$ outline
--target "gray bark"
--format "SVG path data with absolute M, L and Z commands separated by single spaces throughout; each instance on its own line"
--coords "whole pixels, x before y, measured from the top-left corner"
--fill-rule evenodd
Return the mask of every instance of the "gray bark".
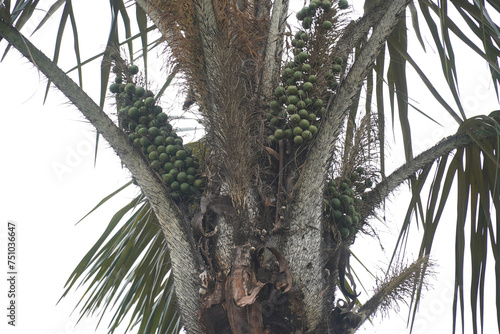
M 200 267 L 199 256 L 189 228 L 176 205 L 171 200 L 165 187 L 146 161 L 134 148 L 123 131 L 119 129 L 97 104 L 72 80 L 46 56 L 16 30 L 0 20 L 0 34 L 52 81 L 56 86 L 82 113 L 112 147 L 125 165 L 129 169 L 149 201 L 161 225 L 169 247 L 178 304 L 179 309 L 182 315 L 183 323 L 190 333 L 200 333 L 198 326 L 197 312 L 199 308 L 198 296 Z
M 310 150 L 294 192 L 293 205 L 289 208 L 288 222 L 289 232 L 284 251 L 284 255 L 291 264 L 291 268 L 294 285 L 300 287 L 304 295 L 304 305 L 309 328 L 313 332 L 326 317 L 328 301 L 318 300 L 329 295 L 322 292 L 326 287 L 322 274 L 326 259 L 322 238 L 322 202 L 325 179 L 330 166 L 333 154 L 335 141 L 338 136 L 346 115 L 353 100 L 362 86 L 368 72 L 373 65 L 381 49 L 391 34 L 408 4 L 408 0 L 387 1 L 388 8 L 383 16 L 374 27 L 372 35 L 361 51 L 346 78 L 338 88 L 338 94 L 327 109 L 326 117 Z

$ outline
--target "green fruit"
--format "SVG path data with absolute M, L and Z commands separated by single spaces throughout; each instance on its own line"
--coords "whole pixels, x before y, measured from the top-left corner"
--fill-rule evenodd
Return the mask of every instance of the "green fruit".
M 135 85 L 133 83 L 129 83 L 125 85 L 125 87 L 124 91 L 129 94 L 134 94 L 135 92 Z
M 323 29 L 328 30 L 330 30 L 332 27 L 333 26 L 331 22 L 327 20 L 323 21 L 322 25 Z
M 311 113 L 309 114 L 307 120 L 308 118 L 309 122 L 315 122 L 316 120 L 316 115 L 313 113 Z
M 165 149 L 166 153 L 169 155 L 174 156 L 177 151 L 177 147 L 174 145 L 167 145 Z
M 136 87 L 135 91 L 135 95 L 138 97 L 142 97 L 146 93 L 144 88 L 142 87 Z
M 299 145 L 303 143 L 303 138 L 300 136 L 295 136 L 294 139 L 294 143 L 297 145 Z
M 294 72 L 292 68 L 287 68 L 289 67 L 285 68 L 283 72 L 283 76 L 286 78 L 292 77 L 292 76 Z
M 297 96 L 295 95 L 290 95 L 289 97 L 288 95 L 287 103 L 290 104 L 296 105 L 297 104 L 299 100 Z
M 324 101 L 321 99 L 316 99 L 314 102 L 314 106 L 319 108 L 323 106 L 324 105 Z
M 318 129 L 315 125 L 310 125 L 308 129 L 311 133 L 313 136 L 317 133 Z
M 137 119 L 140 115 L 140 113 L 138 109 L 134 107 L 132 107 L 128 109 L 128 113 L 129 117 L 134 118 L 132 119 Z
M 168 174 L 163 174 L 162 177 L 163 181 L 168 185 L 170 185 L 173 181 L 174 179 L 172 175 L 167 173 Z
M 338 4 L 338 7 L 341 9 L 347 9 L 349 5 L 347 0 L 340 0 Z
M 141 137 L 143 138 L 140 138 L 140 142 L 142 147 L 148 147 L 150 144 L 149 140 L 145 137 Z
M 286 91 L 289 95 L 297 95 L 298 93 L 298 88 L 296 87 L 297 86 L 291 85 L 287 87 Z M 281 87 L 282 88 L 284 89 L 285 88 Z M 285 92 L 283 92 L 283 93 L 284 94 Z
M 116 83 L 114 83 L 110 85 L 109 89 L 111 93 L 115 93 L 115 94 L 119 92 L 119 85 Z
M 339 84 L 334 78 L 332 82 L 331 80 L 329 84 L 330 89 L 336 89 L 338 86 Z
M 138 73 L 139 69 L 138 68 L 136 65 L 131 65 L 130 67 L 129 65 L 129 70 L 130 74 L 134 75 Z
M 307 52 L 303 51 L 302 53 L 301 51 L 298 55 L 299 60 L 302 62 L 303 62 L 309 58 L 309 56 Z
M 171 190 L 175 191 L 179 190 L 180 186 L 180 183 L 176 181 L 173 181 L 170 186 Z
M 271 145 L 276 143 L 277 139 L 276 138 L 274 135 L 269 135 L 268 137 L 268 141 Z
M 163 167 L 163 168 L 167 173 L 171 171 L 173 168 L 174 167 L 172 162 L 166 162 Z
M 158 159 L 162 162 L 163 162 L 167 161 L 168 157 L 169 156 L 165 153 L 160 153 L 158 157 Z
M 177 169 L 173 168 L 168 172 L 174 176 L 175 179 L 179 173 L 179 171 Z
M 197 189 L 201 189 L 203 187 L 203 183 L 204 183 L 202 179 L 196 179 L 194 182 L 194 187 Z
M 342 65 L 343 61 L 343 58 L 338 56 L 337 55 L 334 59 L 335 63 L 340 64 L 338 65 Z
M 180 194 L 178 192 L 174 191 L 175 192 L 171 192 L 170 195 L 172 199 L 172 200 L 176 201 L 180 199 Z
M 181 183 L 186 181 L 187 179 L 187 173 L 185 172 L 179 172 L 177 176 L 177 181 Z
M 154 144 L 158 146 L 162 145 L 164 144 L 164 140 L 163 136 L 159 135 L 154 138 Z
M 341 201 L 337 198 L 332 198 L 330 202 L 331 206 L 336 210 L 340 209 L 341 207 Z
M 295 46 L 300 49 L 303 49 L 301 48 L 305 47 L 305 41 L 301 40 L 296 40 L 296 44 Z
M 306 130 L 304 131 L 303 131 L 302 135 L 300 136 L 302 136 L 304 140 L 308 141 L 312 139 L 312 135 L 310 131 Z
M 270 104 L 270 108 L 273 110 L 278 110 L 280 106 L 280 103 L 277 101 L 272 101 Z
M 153 97 L 147 97 L 144 101 L 145 106 L 148 107 L 152 107 L 154 105 L 155 101 Z
M 342 236 L 343 239 L 344 237 L 344 239 L 348 237 L 350 233 L 350 232 L 349 228 L 345 227 L 341 227 L 343 228 L 340 228 L 340 232 Z
M 152 127 L 148 129 L 148 132 L 150 136 L 154 137 L 158 136 L 160 132 L 158 128 L 156 127 Z
M 308 118 L 309 114 L 307 110 L 305 109 L 301 109 L 300 111 L 299 109 L 298 115 L 303 119 L 304 119 Z
M 311 10 L 313 11 L 317 9 L 318 8 L 318 4 L 316 2 L 312 1 L 311 1 L 308 7 L 308 11 L 312 11 Z
M 160 169 L 160 165 L 161 165 L 159 161 L 157 160 L 153 160 L 150 164 L 150 165 L 153 169 L 158 170 Z
M 311 70 L 312 69 L 310 64 L 303 64 L 302 67 L 302 71 L 306 72 L 310 72 Z
M 308 16 L 307 16 L 303 19 L 302 26 L 303 28 L 308 29 L 310 28 L 313 20 L 312 17 Z
M 160 115 L 162 112 L 162 107 L 157 105 L 153 107 L 153 113 L 159 116 L 160 116 Z M 166 114 L 162 114 L 162 115 L 167 116 Z
M 327 11 L 331 9 L 332 5 L 330 1 L 328 0 L 323 0 L 321 4 L 321 6 L 323 9 L 323 10 Z
M 298 101 L 296 105 L 298 109 L 302 109 L 306 108 L 306 104 L 305 101 L 299 100 L 301 101 Z
M 148 156 L 149 160 L 157 160 L 158 158 L 158 152 L 156 151 L 152 151 Z
M 298 11 L 296 14 L 296 18 L 300 21 L 301 21 L 306 17 L 307 13 L 303 8 L 302 10 Z
M 180 189 L 181 193 L 189 193 L 190 189 L 190 185 L 187 183 L 183 183 L 180 185 Z
M 184 150 L 178 150 L 175 155 L 177 159 L 184 160 L 187 156 L 187 152 Z
M 187 168 L 186 173 L 189 175 L 194 175 L 192 176 L 196 175 L 197 171 L 196 168 L 192 167 L 188 167 L 190 168 Z
M 312 83 L 316 83 L 317 79 L 316 75 L 310 75 L 307 80 L 307 81 Z
M 286 129 L 284 132 L 284 137 L 287 139 L 291 139 L 293 136 L 293 130 L 291 129 Z
M 338 73 L 342 71 L 342 66 L 338 64 L 334 64 L 332 67 L 332 71 L 335 73 Z
M 287 107 L 287 112 L 291 114 L 295 113 L 297 109 L 296 105 L 292 104 L 289 104 Z
M 341 195 L 340 199 L 342 203 L 347 204 L 349 204 L 350 200 L 350 196 L 346 195 Z
M 274 134 L 274 135 L 278 141 L 279 140 L 280 140 L 284 138 L 284 131 L 281 129 L 277 129 Z
M 353 205 L 349 205 L 347 208 L 347 213 L 352 216 L 356 211 L 355 212 L 355 207 Z
M 139 147 L 141 146 L 140 139 L 141 138 L 136 138 L 135 140 L 134 138 L 133 144 L 135 147 Z
M 300 115 L 298 114 L 294 114 L 290 116 L 290 119 L 292 123 L 299 123 L 301 119 Z M 300 111 L 299 112 L 300 114 Z
M 348 227 L 352 225 L 352 218 L 349 216 L 347 215 L 343 217 L 343 222 L 344 226 Z
M 182 170 L 185 166 L 185 164 L 183 160 L 176 160 L 174 163 L 174 168 L 176 168 L 178 170 Z
M 304 130 L 308 129 L 308 128 L 310 125 L 309 121 L 305 119 L 302 119 L 299 123 L 300 128 L 302 128 Z
M 334 210 L 334 212 L 333 217 L 336 222 L 340 221 L 342 219 L 343 213 L 339 210 Z
M 293 134 L 296 136 L 301 136 L 301 135 L 303 131 L 301 127 L 295 127 L 293 130 Z
M 309 82 L 305 82 L 303 85 L 303 90 L 306 92 L 310 92 L 311 90 L 312 92 L 313 86 L 314 88 L 313 83 Z
M 120 84 L 121 84 L 123 80 L 122 77 L 118 76 L 117 76 L 114 81 L 115 83 Z
M 301 71 L 298 71 L 294 72 L 293 76 L 296 81 L 301 80 L 303 76 L 303 73 Z
M 284 95 L 285 93 L 285 88 L 281 86 L 280 86 L 278 87 L 277 87 L 275 91 L 275 95 L 279 97 Z

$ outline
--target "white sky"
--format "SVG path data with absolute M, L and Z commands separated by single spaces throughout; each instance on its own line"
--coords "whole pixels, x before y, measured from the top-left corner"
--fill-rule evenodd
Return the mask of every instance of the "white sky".
M 1 332 L 11 334 L 31 333 L 48 334 L 107 333 L 105 325 L 95 331 L 96 319 L 85 319 L 75 328 L 77 316 L 69 316 L 83 290 L 79 290 L 56 306 L 66 280 L 76 265 L 101 234 L 112 215 L 137 193 L 132 187 L 77 226 L 74 224 L 104 197 L 118 188 L 129 180 L 129 172 L 121 168 L 120 161 L 104 141 L 100 141 L 97 164 L 94 168 L 95 135 L 92 128 L 75 108 L 57 91 L 51 89 L 47 102 L 42 106 L 46 79 L 13 49 L 5 60 L 0 63 L 0 108 L 3 132 L 0 148 L 4 163 L 0 165 L 0 175 L 4 176 L 0 184 L 1 221 L 0 246 L 2 254 L 6 253 L 6 224 L 9 219 L 18 223 L 18 327 L 14 328 L 6 325 L 6 317 L 2 315 Z M 453 294 L 453 274 L 454 204 L 450 204 L 449 224 L 441 226 L 434 248 L 440 274 L 433 283 L 435 290 L 428 292 L 420 308 L 420 313 L 414 333 L 437 333 L 450 328 L 451 322 L 450 306 Z M 402 190 L 392 197 L 388 204 L 387 225 L 377 224 L 386 252 L 378 251 L 378 242 L 366 237 L 359 237 L 354 248 L 355 254 L 364 259 L 371 269 L 385 268 L 404 213 L 390 208 L 407 207 L 408 197 Z M 461 52 L 456 54 L 462 64 L 459 71 L 467 65 L 470 70 L 460 72 L 462 97 L 469 116 L 499 109 L 483 63 L 470 64 L 467 52 Z M 433 126 L 414 112 L 411 116 L 415 153 L 422 151 L 445 136 L 456 132 L 456 126 L 429 97 L 424 88 L 419 88 L 417 79 L 410 79 L 410 91 L 421 108 L 428 112 L 446 127 L 441 128 Z M 82 60 L 102 51 L 108 34 L 109 8 L 105 1 L 85 6 L 85 2 L 74 1 L 78 13 L 88 12 L 89 21 L 78 20 Z M 406 307 L 400 314 L 392 313 L 390 320 L 377 318 L 373 322 L 374 326 L 367 324 L 361 333 L 403 333 L 406 322 Z M 48 26 L 35 34 L 31 40 L 51 58 L 53 52 L 54 42 L 60 11 Z M 429 76 L 440 80 L 441 72 L 433 47 L 429 46 L 427 55 L 421 54 L 417 60 Z M 85 67 L 84 89 L 97 101 L 99 88 L 98 63 Z M 486 334 L 496 332 L 495 306 L 491 293 L 487 298 Z M 65 52 L 59 62 L 64 70 L 75 64 L 72 48 L 72 42 L 69 38 L 64 41 Z M 404 161 L 402 154 L 391 154 L 387 157 L 388 169 L 394 168 Z M 2 310 L 6 302 L 6 281 L 1 279 Z M 395 139 L 389 138 L 389 147 L 398 151 L 399 134 L 395 134 Z M 493 271 L 487 271 L 489 287 L 493 287 Z M 418 253 L 418 246 L 410 249 L 410 258 L 415 258 Z M 176 101 L 176 97 L 166 97 L 164 107 Z M 356 11 L 362 10 L 362 0 L 354 1 Z M 150 74 L 161 82 L 164 72 L 154 75 L 150 68 Z M 68 24 L 66 36 L 71 36 L 71 29 Z M 442 92 L 446 93 L 445 84 L 441 84 Z M 416 43 L 414 36 L 410 35 L 411 43 Z M 68 168 L 55 170 L 55 166 Z M 0 50 L 6 45 L 2 41 Z

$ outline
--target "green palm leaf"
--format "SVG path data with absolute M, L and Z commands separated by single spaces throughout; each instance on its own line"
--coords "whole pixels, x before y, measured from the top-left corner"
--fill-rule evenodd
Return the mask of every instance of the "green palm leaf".
M 180 323 L 174 299 L 173 278 L 170 274 L 171 267 L 165 239 L 156 217 L 141 193 L 114 215 L 103 234 L 74 270 L 66 284 L 66 290 L 61 298 L 67 295 L 73 288 L 87 287 L 77 307 L 81 306 L 80 313 L 81 317 L 96 313 L 101 315 L 101 322 L 105 314 L 114 308 L 114 314 L 108 326 L 109 333 L 113 333 L 129 315 L 130 320 L 126 327 L 126 332 L 136 328 L 141 333 L 179 333 Z M 90 213 L 95 210 L 127 186 L 127 184 L 102 200 Z M 130 214 L 130 218 L 124 221 L 124 216 Z

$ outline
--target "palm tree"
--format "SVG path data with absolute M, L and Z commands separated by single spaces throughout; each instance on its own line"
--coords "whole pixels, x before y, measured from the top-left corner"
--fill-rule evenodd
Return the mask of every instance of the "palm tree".
M 132 317 L 128 329 L 138 326 L 138 333 L 177 333 L 183 326 L 188 333 L 353 333 L 378 310 L 388 309 L 401 299 L 411 300 L 413 320 L 424 284 L 433 264 L 429 259 L 435 233 L 454 183 L 457 187 L 455 283 L 453 310 L 455 324 L 458 307 L 464 327 L 464 266 L 466 228 L 470 230 L 472 320 L 475 333 L 483 326 L 487 248 L 494 254 L 495 281 L 500 281 L 498 145 L 500 114 L 496 111 L 467 119 L 458 94 L 454 47 L 458 40 L 488 63 L 493 83 L 498 93 L 500 32 L 492 17 L 500 12 L 496 1 L 365 1 L 365 15 L 355 20 L 346 15 L 347 1 L 313 0 L 293 16 L 289 16 L 289 1 L 243 0 L 130 1 L 135 9 L 139 33 L 132 36 L 128 11 L 123 0 L 110 0 L 112 19 L 109 40 L 103 53 L 85 61 L 80 60 L 76 16 L 70 0 L 56 1 L 38 27 L 63 7 L 54 60 L 50 60 L 19 32 L 37 9 L 38 1 L 3 1 L 0 7 L 0 35 L 44 73 L 84 115 L 119 156 L 134 178 L 129 184 L 138 184 L 142 194 L 116 213 L 103 235 L 75 269 L 67 284 L 67 294 L 79 280 L 90 283 L 82 307 L 83 315 L 119 304 L 109 331 L 113 332 L 128 313 Z M 359 233 L 369 233 L 391 192 L 406 181 L 411 187 L 412 197 L 394 254 L 403 251 L 414 214 L 424 229 L 418 260 L 405 267 L 395 254 L 391 269 L 368 300 L 361 304 L 350 269 L 350 248 Z M 176 74 L 185 78 L 186 108 L 198 108 L 206 135 L 196 143 L 183 144 L 157 103 L 162 90 L 156 94 L 144 88 L 148 76 L 138 77 L 131 42 L 140 38 L 146 71 L 148 50 L 160 41 L 148 41 L 148 31 L 160 31 L 173 67 L 165 88 Z M 417 156 L 413 154 L 406 69 L 410 65 L 443 108 L 457 122 L 457 132 Z M 101 98 L 98 105 L 57 66 L 62 37 L 68 17 L 72 26 L 80 83 L 83 64 L 101 58 Z M 422 47 L 419 22 L 423 18 L 433 40 L 455 107 L 451 107 L 408 52 L 407 24 L 411 22 Z M 393 114 L 397 103 L 406 163 L 390 174 L 385 171 L 386 117 Z M 109 87 L 115 98 L 118 116 L 102 110 L 111 73 L 114 81 Z M 448 15 L 450 3 L 463 21 L 460 25 Z M 496 286 L 497 319 L 500 330 L 500 287 Z M 123 18 L 126 40 L 119 40 L 119 17 Z M 290 32 L 286 26 L 295 16 L 300 27 Z M 128 45 L 129 60 L 120 52 L 119 45 Z M 390 104 L 386 108 L 383 91 L 387 87 Z M 429 186 L 427 203 L 420 197 Z M 129 211 L 130 217 L 115 229 Z M 98 204 L 102 205 L 123 187 Z

